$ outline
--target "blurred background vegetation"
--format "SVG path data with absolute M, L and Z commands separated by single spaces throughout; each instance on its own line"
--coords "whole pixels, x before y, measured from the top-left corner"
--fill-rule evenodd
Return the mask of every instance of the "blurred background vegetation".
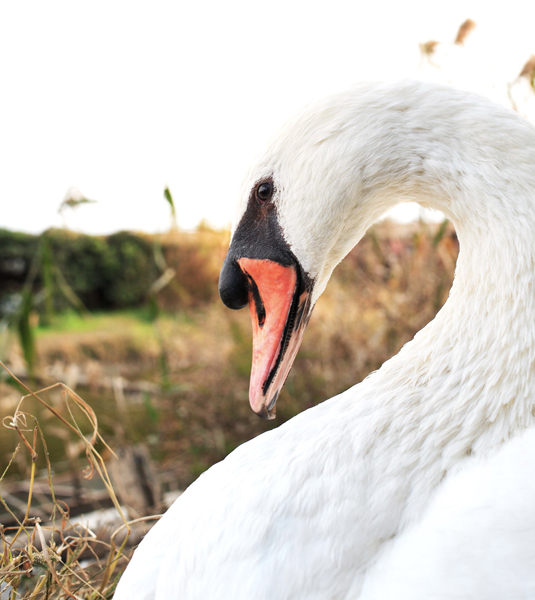
M 158 465 L 172 470 L 180 489 L 241 443 L 358 382 L 394 353 L 433 317 L 447 297 L 458 249 L 455 234 L 447 221 L 440 225 L 425 224 L 401 225 L 385 221 L 375 226 L 337 269 L 331 283 L 316 308 L 300 352 L 279 401 L 276 422 L 263 422 L 249 410 L 248 392 L 252 342 L 248 311 L 231 312 L 220 303 L 217 289 L 218 273 L 228 247 L 229 233 L 202 226 L 190 234 L 173 228 L 166 234 L 154 236 L 124 232 L 105 237 L 88 236 L 64 230 L 48 230 L 39 237 L 0 229 L 0 304 L 2 360 L 20 380 L 41 387 L 62 380 L 93 406 L 108 441 L 146 442 Z M 20 391 L 5 372 L 0 387 L 0 409 L 5 416 L 20 399 Z M 0 439 L 1 460 L 7 465 L 16 439 L 6 431 Z M 51 460 L 59 471 L 69 466 L 62 463 L 63 444 L 50 439 Z M 11 471 L 14 476 L 24 471 L 23 459 Z

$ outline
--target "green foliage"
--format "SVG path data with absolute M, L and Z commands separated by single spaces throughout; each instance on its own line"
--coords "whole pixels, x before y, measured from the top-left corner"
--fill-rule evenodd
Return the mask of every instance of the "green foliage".
M 35 360 L 35 343 L 33 330 L 30 321 L 31 313 L 33 306 L 33 294 L 31 288 L 27 287 L 23 292 L 21 305 L 18 311 L 16 322 L 20 342 L 23 352 L 30 374 L 32 374 Z
M 54 265 L 49 240 L 45 234 L 42 238 L 41 261 L 41 273 L 44 296 L 44 319 L 46 323 L 50 323 L 53 317 L 54 311 L 54 288 L 53 275 Z
M 144 302 L 147 297 L 150 286 L 157 276 L 158 272 L 152 254 L 152 244 L 146 239 L 127 232 L 120 232 L 107 238 L 107 252 L 105 256 L 105 271 L 102 292 L 104 303 L 111 307 L 124 307 L 137 306 Z
M 39 237 L 18 232 L 14 232 L 4 229 L 0 229 L 0 298 L 4 297 L 15 290 L 20 290 L 30 270 L 32 262 L 39 248 Z
M 51 229 L 39 237 L 0 229 L 0 314 L 6 315 L 19 305 L 23 287 L 28 280 L 39 301 L 33 306 L 40 314 L 43 325 L 51 321 L 54 314 L 72 308 L 81 312 L 87 310 L 112 310 L 141 306 L 150 301 L 154 319 L 160 306 L 166 309 L 189 307 L 209 302 L 217 296 L 217 282 L 219 263 L 221 259 L 221 235 L 207 230 L 197 234 L 178 234 L 159 238 L 127 232 L 121 232 L 106 237 L 83 235 L 64 230 Z M 153 284 L 164 275 L 165 282 L 154 292 Z M 177 276 L 168 278 L 165 269 Z
M 164 197 L 170 205 L 172 212 L 173 215 L 175 215 L 175 208 L 171 193 L 170 192 L 169 188 L 166 186 L 164 190 Z
M 177 221 L 176 210 L 174 202 L 170 191 L 167 185 L 164 190 L 164 197 L 170 205 L 171 211 L 171 229 L 177 230 Z
M 66 230 L 49 230 L 47 234 L 55 262 L 69 286 L 86 306 L 99 302 L 99 290 L 102 284 L 104 262 L 107 252 L 107 247 L 105 239 L 93 236 L 78 235 Z M 57 294 L 54 300 L 59 309 L 63 309 L 67 304 L 66 300 L 61 300 Z

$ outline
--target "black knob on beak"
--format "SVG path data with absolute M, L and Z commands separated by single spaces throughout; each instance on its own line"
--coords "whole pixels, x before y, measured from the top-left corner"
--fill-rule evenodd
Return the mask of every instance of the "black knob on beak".
M 219 281 L 219 291 L 221 299 L 226 306 L 231 309 L 238 310 L 244 308 L 248 303 L 248 283 L 245 275 L 233 257 L 229 253 L 226 258 L 221 271 Z

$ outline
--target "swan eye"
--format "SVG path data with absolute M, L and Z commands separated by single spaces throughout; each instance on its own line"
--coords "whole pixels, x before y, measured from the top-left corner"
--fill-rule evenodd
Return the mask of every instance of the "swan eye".
M 270 200 L 273 194 L 273 183 L 269 182 L 264 182 L 258 185 L 256 189 L 256 196 L 259 202 L 264 203 L 269 200 Z

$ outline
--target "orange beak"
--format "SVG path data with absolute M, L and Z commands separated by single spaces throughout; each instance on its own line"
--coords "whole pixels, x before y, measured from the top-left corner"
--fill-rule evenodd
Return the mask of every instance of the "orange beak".
M 308 292 L 299 293 L 300 289 L 298 274 L 295 267 L 282 265 L 271 260 L 242 258 L 236 261 L 247 278 L 249 286 L 249 304 L 253 327 L 253 357 L 249 396 L 252 409 L 262 417 L 270 419 L 275 418 L 275 403 L 292 365 L 300 345 L 308 319 L 306 312 L 308 308 Z

